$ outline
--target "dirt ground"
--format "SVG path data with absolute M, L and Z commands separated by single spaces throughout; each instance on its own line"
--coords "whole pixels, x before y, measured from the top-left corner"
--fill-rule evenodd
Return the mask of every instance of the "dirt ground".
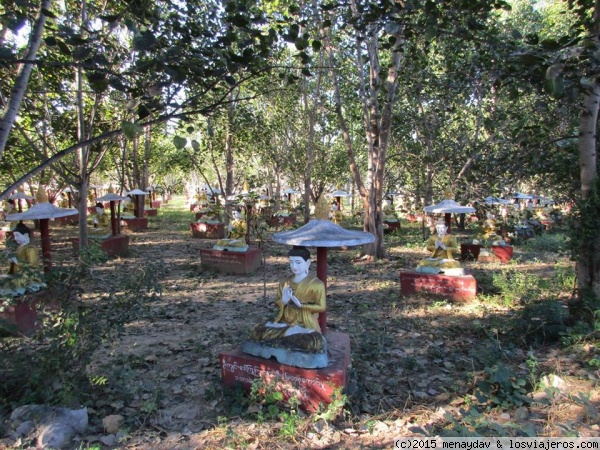
M 254 325 L 274 316 L 273 300 L 278 281 L 289 274 L 285 247 L 267 239 L 264 245 L 264 266 L 250 275 L 223 275 L 201 270 L 199 249 L 210 247 L 215 241 L 193 239 L 185 225 L 167 222 L 166 211 L 184 208 L 182 199 L 175 199 L 160 210 L 147 232 L 131 233 L 131 251 L 128 257 L 116 258 L 92 269 L 92 280 L 86 287 L 83 301 L 98 301 L 104 285 L 121 272 L 152 269 L 162 290 L 158 298 L 147 304 L 139 319 L 128 323 L 123 333 L 103 345 L 89 371 L 107 376 L 107 383 L 89 406 L 90 430 L 76 448 L 168 449 L 265 448 L 391 448 L 397 437 L 449 432 L 462 433 L 475 431 L 486 435 L 600 436 L 597 411 L 600 400 L 599 370 L 587 363 L 600 354 L 595 345 L 565 346 L 557 342 L 543 345 L 525 341 L 516 309 L 507 307 L 485 295 L 463 304 L 421 295 L 406 297 L 400 293 L 399 270 L 413 267 L 426 253 L 422 247 L 405 246 L 401 235 L 388 237 L 387 258 L 372 264 L 359 260 L 357 249 L 328 251 L 328 329 L 348 333 L 351 339 L 350 381 L 344 411 L 336 420 L 309 418 L 298 412 L 292 433 L 286 420 L 264 420 L 256 413 L 261 407 L 222 389 L 218 354 L 236 348 Z M 551 275 L 556 262 L 568 264 L 563 256 L 553 253 L 527 254 L 517 248 L 511 270 Z M 500 370 L 493 372 L 499 380 L 487 398 L 499 399 L 500 407 L 477 406 L 478 381 L 489 379 L 491 367 L 506 367 L 509 375 L 501 381 Z M 464 262 L 464 267 L 478 279 L 507 268 L 496 263 Z M 69 252 L 68 234 L 76 233 L 75 228 L 53 232 L 56 253 Z M 101 421 L 112 414 L 122 416 L 119 434 L 108 434 Z M 531 401 L 520 403 L 517 390 L 509 386 L 525 379 Z

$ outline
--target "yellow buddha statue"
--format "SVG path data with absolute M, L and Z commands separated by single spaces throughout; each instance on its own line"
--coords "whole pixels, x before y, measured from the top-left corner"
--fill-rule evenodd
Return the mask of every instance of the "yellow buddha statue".
M 280 282 L 275 303 L 278 309 L 277 315 L 273 320 L 255 327 L 250 334 L 250 341 L 259 342 L 272 347 L 282 347 L 289 350 L 311 353 L 322 353 L 326 345 L 318 322 L 318 314 L 326 311 L 325 287 L 323 282 L 314 276 L 309 275 L 310 253 L 308 249 L 304 247 L 295 246 L 288 252 L 290 267 L 293 275 Z
M 135 202 L 132 195 L 128 194 L 125 199 L 121 204 L 122 209 L 123 213 L 121 215 L 122 218 L 134 218 L 135 216 Z
M 39 268 L 39 253 L 37 247 L 30 242 L 31 230 L 20 221 L 13 232 L 13 238 L 17 246 L 14 255 L 9 258 L 9 266 L 6 274 L 1 275 L 0 280 L 0 295 L 16 296 L 24 294 L 26 292 L 34 292 L 45 286 Z
M 427 242 L 427 249 L 430 253 L 430 256 L 421 260 L 418 265 L 416 271 L 424 273 L 438 273 L 442 272 L 447 275 L 462 275 L 463 273 L 460 263 L 453 258 L 453 254 L 460 250 L 458 243 L 455 237 L 447 233 L 448 228 L 441 219 L 435 226 L 437 234 L 432 235 Z
M 338 203 L 334 200 L 331 205 L 331 214 L 330 212 L 331 220 L 332 222 L 339 225 L 341 222 L 343 218 L 343 214 L 339 207 Z
M 398 222 L 399 220 L 396 212 L 390 199 L 385 199 L 382 211 L 384 215 L 384 222 Z
M 229 230 L 228 237 L 231 239 L 241 239 L 245 237 L 247 233 L 247 224 L 245 219 L 240 211 L 234 210 L 232 213 L 232 220 L 229 224 Z
M 88 230 L 88 234 L 90 238 L 95 239 L 103 239 L 108 238 L 111 234 L 111 221 L 110 216 L 105 213 L 104 207 L 102 203 L 99 202 L 95 204 L 96 212 L 91 218 L 91 222 L 92 226 Z

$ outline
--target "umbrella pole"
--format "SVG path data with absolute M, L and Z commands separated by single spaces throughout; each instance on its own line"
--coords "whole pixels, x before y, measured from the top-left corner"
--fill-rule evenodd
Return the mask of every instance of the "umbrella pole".
M 445 213 L 444 219 L 446 227 L 447 227 L 447 233 L 450 234 L 451 232 L 451 224 L 452 218 L 451 213 Z
M 41 240 L 42 252 L 44 271 L 46 273 L 50 272 L 51 266 L 50 239 L 49 230 L 49 219 L 39 219 Z
M 115 212 L 115 201 L 110 201 L 110 205 L 111 223 L 112 235 L 115 236 L 118 234 L 117 231 L 117 222 Z
M 327 295 L 327 247 L 317 247 L 317 277 L 324 283 L 325 287 L 325 295 Z M 325 311 L 320 313 L 318 319 L 319 325 L 321 329 L 322 334 L 325 335 L 327 331 L 327 312 Z

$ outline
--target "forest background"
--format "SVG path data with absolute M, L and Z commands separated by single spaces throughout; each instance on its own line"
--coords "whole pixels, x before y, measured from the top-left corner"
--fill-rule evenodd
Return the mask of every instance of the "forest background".
M 310 205 L 323 193 L 339 185 L 362 199 L 364 230 L 375 234 L 376 242 L 362 251 L 374 261 L 384 257 L 382 200 L 387 192 L 400 191 L 431 205 L 451 185 L 459 203 L 519 191 L 533 192 L 575 203 L 569 243 L 577 268 L 575 297 L 596 312 L 600 290 L 600 208 L 596 161 L 600 48 L 600 1 L 463 0 L 347 1 L 127 1 L 17 0 L 0 5 L 0 91 L 3 113 L 0 123 L 0 200 L 23 184 L 51 186 L 55 195 L 68 186 L 87 193 L 90 184 L 111 183 L 121 192 L 154 184 L 169 192 L 182 192 L 187 181 L 207 182 L 229 195 L 240 192 L 245 181 L 257 190 L 267 185 L 275 199 L 286 186 L 303 191 L 306 221 Z M 82 246 L 88 241 L 84 219 L 79 230 Z M 86 215 L 88 199 L 84 194 L 77 208 Z

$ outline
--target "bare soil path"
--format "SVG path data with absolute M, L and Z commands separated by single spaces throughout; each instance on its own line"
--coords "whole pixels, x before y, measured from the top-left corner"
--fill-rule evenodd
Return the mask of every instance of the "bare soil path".
M 414 266 L 425 254 L 422 244 L 409 247 L 402 233 L 388 236 L 388 258 L 369 264 L 357 258 L 357 249 L 329 251 L 328 272 L 328 328 L 351 334 L 351 381 L 343 414 L 335 420 L 312 420 L 294 412 L 294 433 L 289 433 L 289 420 L 265 420 L 259 406 L 222 389 L 218 354 L 236 347 L 252 327 L 274 315 L 273 298 L 278 281 L 288 274 L 286 248 L 267 239 L 264 244 L 265 266 L 251 275 L 223 275 L 201 270 L 199 248 L 212 246 L 213 241 L 193 239 L 188 228 L 194 214 L 186 212 L 180 197 L 161 208 L 146 232 L 132 233 L 131 254 L 94 267 L 84 295 L 92 301 L 123 272 L 150 271 L 162 293 L 143 307 L 138 318 L 98 351 L 89 370 L 108 379 L 89 405 L 91 430 L 79 448 L 170 449 L 255 448 L 391 448 L 395 438 L 424 432 L 435 434 L 445 430 L 498 435 L 498 425 L 508 435 L 559 436 L 563 435 L 600 436 L 597 411 L 600 396 L 598 368 L 589 364 L 600 352 L 593 344 L 567 347 L 557 342 L 541 345 L 525 340 L 517 308 L 505 306 L 487 293 L 468 303 L 454 303 L 426 296 L 401 296 L 398 270 Z M 547 276 L 558 266 L 571 264 L 562 255 L 551 253 L 530 255 L 518 249 L 510 271 Z M 479 404 L 480 418 L 468 412 L 478 404 L 478 382 L 502 371 L 506 367 L 509 383 L 497 383 L 486 399 L 500 398 L 494 408 Z M 506 266 L 465 262 L 464 266 L 488 287 L 493 274 L 507 270 Z M 123 415 L 121 434 L 108 438 L 101 421 L 109 415 Z M 522 403 L 511 383 L 525 380 L 531 403 Z M 56 252 L 68 252 L 66 237 L 57 232 Z M 558 376 L 557 390 L 544 392 L 543 385 Z

